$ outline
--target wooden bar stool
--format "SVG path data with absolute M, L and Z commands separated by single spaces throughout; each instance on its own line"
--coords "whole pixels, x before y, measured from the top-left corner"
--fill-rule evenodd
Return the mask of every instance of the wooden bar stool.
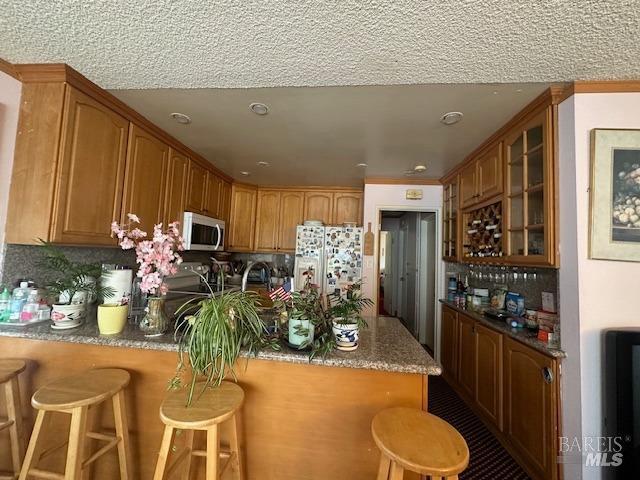
M 465 440 L 452 426 L 438 417 L 417 409 L 399 407 L 383 410 L 374 417 L 372 424 L 372 433 L 375 441 L 381 452 L 381 457 L 377 480 L 401 480 L 406 470 L 429 476 L 434 480 L 440 479 L 457 480 L 459 475 L 468 465 L 469 453 Z
M 0 386 L 4 386 L 7 421 L 0 420 L 0 432 L 8 429 L 10 438 L 10 443 L 12 467 L 12 474 L 9 478 L 14 478 L 19 474 L 24 453 L 24 433 L 18 375 L 25 370 L 26 366 L 25 361 L 14 359 L 0 359 Z M 0 478 L 5 478 L 1 474 Z
M 129 443 L 127 419 L 124 395 L 124 388 L 129 384 L 130 376 L 127 371 L 119 369 L 95 369 L 58 380 L 39 389 L 32 397 L 32 405 L 38 412 L 19 480 L 25 480 L 30 476 L 47 479 L 78 480 L 83 470 L 108 451 L 117 446 L 121 480 L 130 479 Z M 43 427 L 54 411 L 71 414 L 71 422 L 67 445 L 66 464 L 64 474 L 37 469 L 39 460 L 62 445 L 55 447 L 43 453 L 38 441 L 43 431 Z M 96 432 L 88 431 L 87 422 L 89 408 L 108 400 L 112 400 L 115 426 L 115 436 Z M 84 448 L 87 438 L 108 442 L 84 461 Z
M 154 476 L 154 480 L 161 480 L 169 476 L 182 461 L 187 459 L 181 478 L 185 480 L 189 478 L 192 456 L 206 457 L 206 480 L 219 480 L 230 465 L 236 471 L 238 480 L 244 480 L 243 463 L 239 445 L 236 415 L 244 400 L 244 393 L 241 387 L 234 383 L 225 381 L 218 387 L 207 388 L 198 398 L 201 388 L 196 386 L 193 404 L 187 408 L 187 391 L 183 389 L 168 393 L 160 409 L 160 416 L 165 427 Z M 186 430 L 186 446 L 177 456 L 172 465 L 167 470 L 167 462 L 175 429 Z M 230 444 L 228 450 L 220 450 L 219 428 L 220 424 L 229 421 L 230 430 Z M 193 450 L 194 431 L 206 431 L 206 450 Z M 227 460 L 221 468 L 219 464 L 220 457 Z

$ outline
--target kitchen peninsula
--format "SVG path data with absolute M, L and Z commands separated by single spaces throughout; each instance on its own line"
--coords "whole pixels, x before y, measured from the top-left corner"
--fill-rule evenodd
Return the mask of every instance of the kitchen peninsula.
M 242 417 L 247 478 L 264 480 L 343 479 L 369 479 L 375 476 L 380 455 L 370 434 L 370 422 L 375 414 L 386 407 L 403 406 L 427 409 L 427 377 L 441 374 L 441 368 L 400 323 L 398 319 L 387 317 L 367 318 L 370 327 L 361 332 L 360 348 L 353 352 L 333 352 L 324 359 L 309 363 L 307 353 L 282 347 L 281 351 L 262 351 L 254 358 L 245 353 L 236 370 L 239 382 L 246 394 Z M 88 320 L 84 326 L 66 333 L 53 331 L 46 325 L 22 328 L 0 327 L 0 351 L 10 351 L 13 357 L 30 359 L 28 369 L 31 391 L 60 376 L 62 365 L 66 374 L 97 368 L 118 366 L 131 372 L 132 379 L 127 395 L 134 464 L 134 478 L 151 479 L 162 434 L 162 424 L 158 418 L 158 410 L 177 365 L 177 346 L 171 333 L 152 340 L 143 336 L 137 328 L 128 326 L 122 334 L 113 337 L 99 335 L 95 320 Z M 111 479 L 118 467 L 116 454 L 112 452 L 96 464 L 91 479 Z M 24 398 L 25 412 L 32 412 Z M 178 435 L 174 443 L 179 444 L 182 439 Z

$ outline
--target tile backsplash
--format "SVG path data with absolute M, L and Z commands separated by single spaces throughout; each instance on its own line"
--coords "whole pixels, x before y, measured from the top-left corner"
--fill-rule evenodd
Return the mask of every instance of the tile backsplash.
M 506 285 L 508 290 L 524 295 L 526 308 L 537 309 L 541 307 L 542 301 L 541 296 L 542 292 L 552 292 L 555 296 L 556 310 L 558 310 L 559 303 L 558 286 L 558 274 L 557 269 L 486 265 L 455 263 L 446 262 L 446 282 L 451 275 L 460 275 L 463 281 L 466 277 L 471 287 L 487 288 L 491 289 L 498 285 Z

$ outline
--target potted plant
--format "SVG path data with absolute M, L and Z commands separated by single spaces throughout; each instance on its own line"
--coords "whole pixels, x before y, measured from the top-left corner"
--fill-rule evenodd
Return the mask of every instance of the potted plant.
M 279 298 L 274 301 L 274 307 L 287 319 L 288 327 L 287 343 L 292 347 L 301 350 L 310 349 L 309 361 L 318 355 L 324 358 L 335 346 L 334 336 L 331 332 L 331 323 L 320 294 L 318 286 L 310 282 L 311 275 L 306 271 L 307 279 L 302 290 L 291 294 L 284 298 Z
M 176 338 L 179 348 L 179 359 L 177 373 L 170 383 L 175 388 L 181 385 L 181 376 L 187 361 L 191 371 L 191 377 L 187 399 L 187 405 L 191 405 L 195 391 L 196 383 L 203 379 L 202 389 L 219 385 L 229 374 L 237 381 L 234 367 L 242 349 L 247 349 L 250 354 L 255 354 L 261 349 L 268 346 L 274 349 L 280 349 L 277 341 L 268 336 L 266 327 L 259 315 L 258 308 L 260 297 L 256 292 L 233 291 L 214 296 L 201 300 L 195 305 L 195 312 L 191 315 L 185 316 L 176 326 Z M 188 302 L 179 309 L 178 314 L 194 307 L 194 302 Z
M 96 280 L 101 274 L 101 266 L 98 262 L 88 264 L 70 261 L 60 249 L 48 242 L 41 240 L 43 255 L 40 264 L 45 270 L 49 271 L 53 279 L 48 282 L 47 289 L 48 294 L 54 299 L 51 316 L 54 323 L 61 325 L 66 324 L 76 326 L 79 320 L 84 317 L 86 304 L 91 302 L 101 296 L 110 294 L 110 289 L 101 286 Z
M 176 274 L 178 267 L 182 262 L 182 257 L 176 252 L 184 250 L 184 243 L 179 231 L 177 221 L 169 224 L 167 230 L 163 232 L 162 223 L 155 224 L 152 239 L 146 239 L 147 234 L 135 225 L 140 223 L 139 217 L 131 212 L 127 216 L 129 223 L 121 225 L 115 221 L 111 224 L 111 229 L 119 240 L 119 244 L 123 250 L 136 249 L 136 262 L 140 265 L 136 276 L 141 277 L 140 290 L 147 295 L 147 302 L 146 313 L 139 325 L 140 329 L 148 336 L 161 335 L 166 332 L 169 326 L 169 320 L 164 309 L 165 296 L 168 288 L 164 280 L 166 276 Z
M 349 287 L 345 296 L 334 297 L 334 300 L 328 312 L 329 316 L 332 320 L 332 330 L 335 340 L 337 349 L 345 351 L 350 351 L 354 350 L 358 347 L 359 333 L 360 328 L 366 328 L 367 324 L 362 315 L 362 311 L 365 307 L 374 305 L 370 299 L 362 297 L 361 288 L 361 282 L 357 282 Z

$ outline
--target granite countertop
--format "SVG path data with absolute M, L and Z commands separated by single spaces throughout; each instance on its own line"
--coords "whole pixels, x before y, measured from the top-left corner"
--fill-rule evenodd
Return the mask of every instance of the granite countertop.
M 314 359 L 311 363 L 317 365 L 432 375 L 441 375 L 441 367 L 424 349 L 400 322 L 396 317 L 368 317 L 369 328 L 361 330 L 358 350 L 351 352 L 343 352 L 335 350 L 324 359 Z M 24 338 L 47 341 L 55 341 L 140 349 L 171 351 L 177 351 L 178 348 L 172 333 L 156 337 L 145 337 L 135 325 L 127 325 L 121 334 L 108 336 L 99 333 L 95 317 L 88 315 L 83 325 L 70 330 L 52 330 L 49 322 L 22 327 L 0 326 L 0 336 Z M 281 351 L 261 350 L 255 358 L 302 364 L 309 363 L 308 352 L 299 351 L 283 345 Z M 249 356 L 249 352 L 243 352 L 242 356 Z
M 479 313 L 458 307 L 451 302 L 441 299 L 440 302 L 450 308 L 464 314 L 485 325 L 527 345 L 549 356 L 556 358 L 566 358 L 565 352 L 559 349 L 551 347 L 547 344 L 537 339 L 537 334 L 525 328 L 514 328 L 502 321 L 490 318 Z

